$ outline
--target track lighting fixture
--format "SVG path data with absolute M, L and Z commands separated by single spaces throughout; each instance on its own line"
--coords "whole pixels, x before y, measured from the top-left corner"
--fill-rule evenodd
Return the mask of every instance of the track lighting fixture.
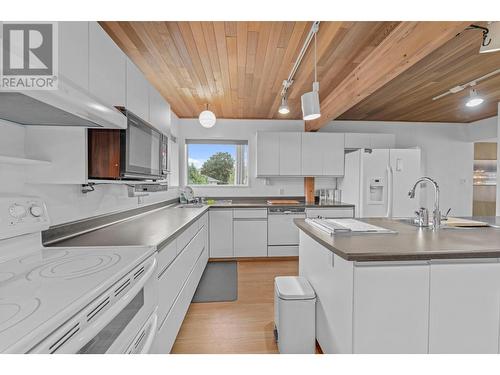
M 320 109 L 319 92 L 319 83 L 317 80 L 317 49 L 316 32 L 314 35 L 314 77 L 313 88 L 311 92 L 306 93 L 301 96 L 301 100 L 303 116 L 303 119 L 307 121 L 313 120 L 319 118 L 321 115 Z
M 301 49 L 297 58 L 287 79 L 283 81 L 281 92 L 280 91 L 281 103 L 279 109 L 278 108 L 279 113 L 284 115 L 290 112 L 288 105 L 288 98 L 287 91 L 292 85 L 294 81 L 293 79 L 295 74 L 298 69 L 310 43 L 314 37 L 316 43 L 316 33 L 318 32 L 319 28 L 320 21 L 314 21 L 308 34 Z M 316 58 L 316 51 L 315 53 L 315 60 Z
M 486 31 L 483 35 L 483 41 L 479 51 L 481 53 L 487 53 L 500 51 L 500 21 L 495 21 L 497 22 L 492 22 L 487 25 Z

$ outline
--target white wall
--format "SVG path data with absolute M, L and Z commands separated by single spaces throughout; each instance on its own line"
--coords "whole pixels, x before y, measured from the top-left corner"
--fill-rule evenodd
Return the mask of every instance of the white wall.
M 472 185 L 473 163 L 473 143 L 468 140 L 468 125 L 448 123 L 429 124 L 425 123 L 410 123 L 363 121 L 334 121 L 322 129 L 322 131 L 337 132 L 384 133 L 391 133 L 396 135 L 396 148 L 420 147 L 422 151 L 422 173 L 436 179 L 440 187 L 441 193 L 441 207 L 443 212 L 452 207 L 452 215 L 472 215 Z M 427 206 L 432 207 L 433 201 L 433 193 L 424 192 L 424 203 L 426 196 Z
M 497 120 L 497 183 L 496 200 L 497 204 L 496 205 L 496 215 L 500 217 L 500 148 L 498 144 L 498 134 L 500 134 L 500 102 L 498 103 Z
M 167 192 L 151 193 L 149 197 L 144 197 L 140 205 L 137 198 L 129 198 L 126 186 L 112 185 L 102 185 L 96 186 L 96 191 L 86 194 L 81 193 L 81 185 L 67 185 L 35 184 L 27 183 L 27 178 L 31 167 L 25 167 L 17 165 L 10 165 L 0 164 L 0 194 L 9 193 L 26 194 L 40 196 L 46 201 L 52 225 L 80 219 L 92 216 L 135 208 L 139 206 L 146 205 L 178 197 L 178 188 L 172 188 Z M 6 122 L 0 121 L 0 155 L 18 156 L 22 157 L 26 155 L 25 140 L 27 128 Z M 83 132 L 74 132 L 81 134 Z
M 474 142 L 488 141 L 495 140 L 496 142 L 497 134 L 497 126 L 498 116 L 493 117 L 471 123 L 467 125 L 467 140 Z
M 247 140 L 249 145 L 249 187 L 194 187 L 195 195 L 212 197 L 257 196 L 304 196 L 304 183 L 303 178 L 269 178 L 269 185 L 266 185 L 266 179 L 256 177 L 256 131 L 285 131 L 296 132 L 304 130 L 304 122 L 300 120 L 218 120 L 215 126 L 210 129 L 203 128 L 196 119 L 179 119 L 181 185 L 186 184 L 186 164 L 185 139 L 220 139 Z M 335 178 L 316 178 L 316 188 L 322 188 L 335 187 Z

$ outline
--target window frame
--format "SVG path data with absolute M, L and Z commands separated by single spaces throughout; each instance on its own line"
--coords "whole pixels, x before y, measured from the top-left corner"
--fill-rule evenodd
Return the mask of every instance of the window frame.
M 184 160 L 185 158 L 184 167 L 185 170 L 184 177 L 185 186 L 191 186 L 201 188 L 248 188 L 250 185 L 250 143 L 248 139 L 236 139 L 214 138 L 187 138 L 184 142 Z M 189 184 L 189 153 L 188 149 L 190 144 L 211 144 L 236 145 L 234 146 L 240 145 L 247 146 L 246 153 L 246 184 L 225 184 L 221 185 L 199 184 Z

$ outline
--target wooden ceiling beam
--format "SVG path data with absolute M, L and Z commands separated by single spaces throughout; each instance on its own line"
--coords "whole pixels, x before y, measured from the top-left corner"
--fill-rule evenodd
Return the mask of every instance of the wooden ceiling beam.
M 370 53 L 365 58 L 342 82 L 321 101 L 322 117 L 316 120 L 306 122 L 306 131 L 316 131 L 348 110 L 369 96 L 435 50 L 443 45 L 467 27 L 470 22 L 402 22 Z

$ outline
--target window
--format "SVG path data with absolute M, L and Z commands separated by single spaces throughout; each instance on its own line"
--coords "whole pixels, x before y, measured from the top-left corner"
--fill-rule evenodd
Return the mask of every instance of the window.
M 219 186 L 223 185 L 234 186 L 248 185 L 248 141 L 212 140 L 186 140 L 187 154 L 187 185 Z

